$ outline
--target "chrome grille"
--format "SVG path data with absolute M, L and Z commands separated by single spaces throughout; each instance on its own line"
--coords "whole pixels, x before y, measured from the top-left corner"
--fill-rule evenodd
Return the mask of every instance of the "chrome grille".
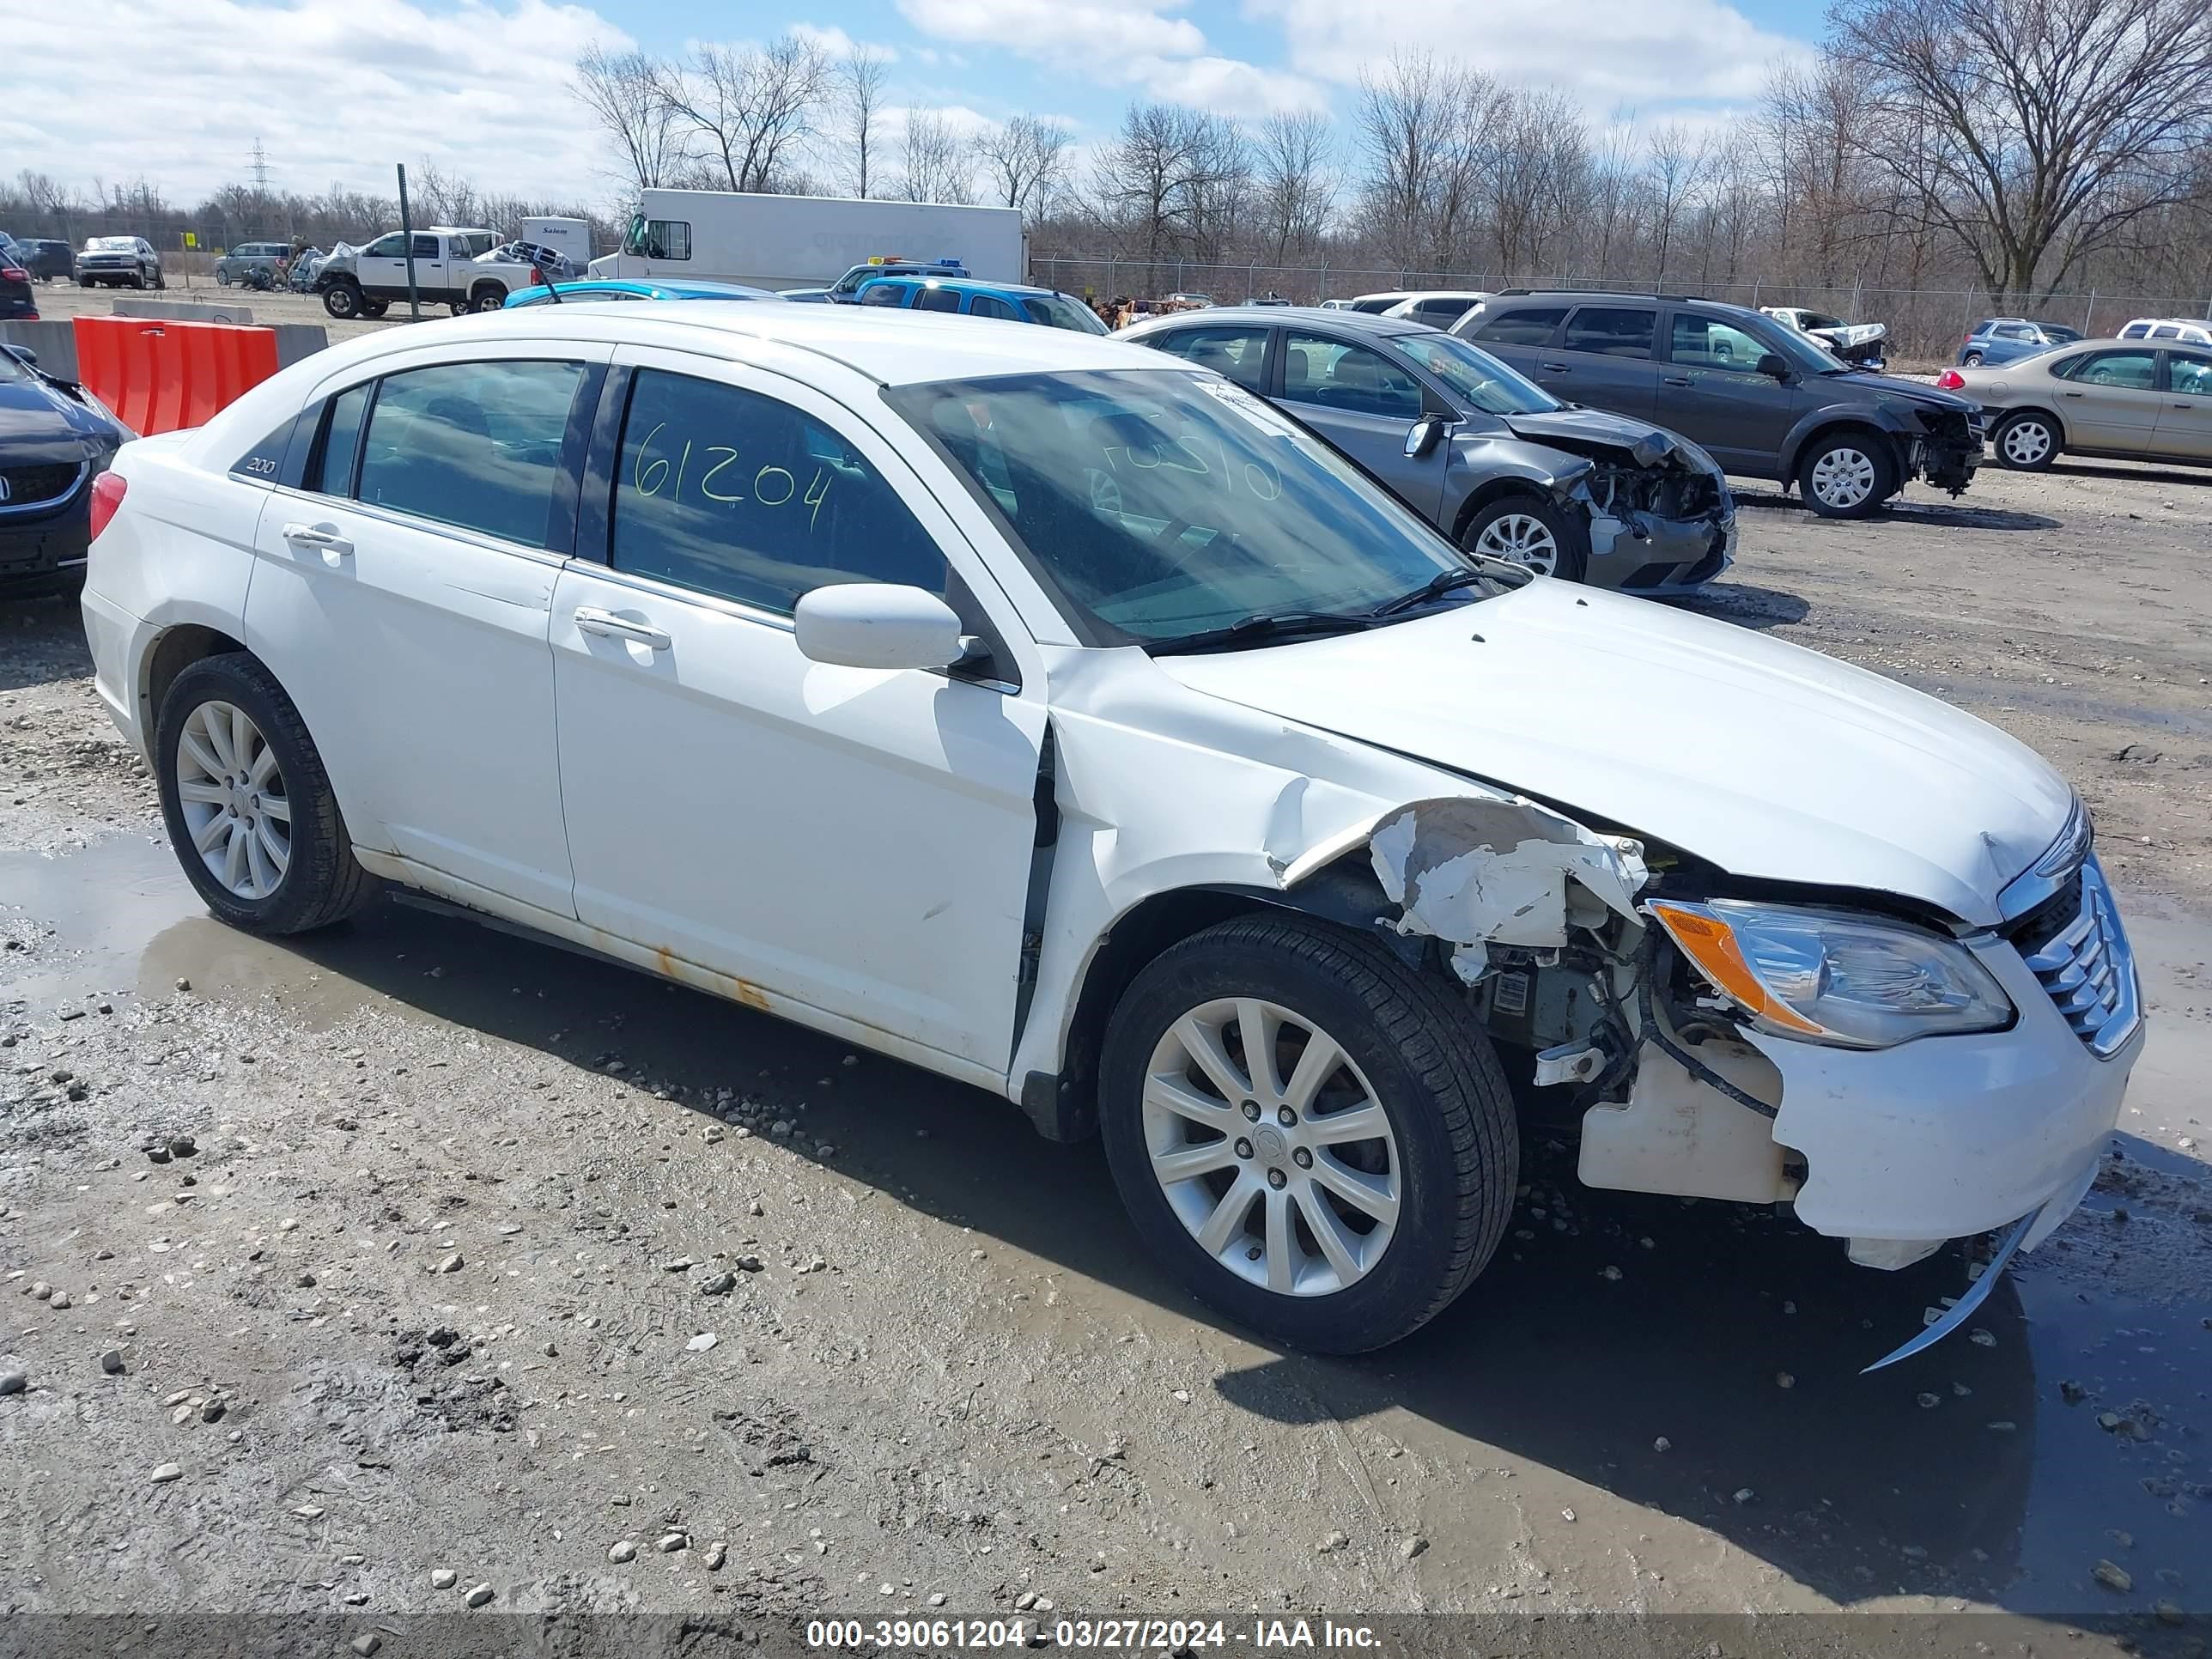
M 2080 906 L 2073 919 L 2024 956 L 2024 960 L 2052 999 L 2059 1012 L 2094 1054 L 2103 1059 L 2126 1043 L 2140 1023 L 2139 994 L 2132 952 L 2100 867 L 2094 854 L 2080 866 Z

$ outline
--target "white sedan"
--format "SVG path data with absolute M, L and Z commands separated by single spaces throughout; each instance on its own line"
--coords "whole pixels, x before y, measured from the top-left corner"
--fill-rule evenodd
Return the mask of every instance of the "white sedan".
M 2032 751 L 1945 704 L 1761 635 L 1464 558 L 1302 428 L 1216 374 L 1115 340 L 916 316 L 702 302 L 539 307 L 375 334 L 285 369 L 202 428 L 131 443 L 98 485 L 84 613 L 101 696 L 153 769 L 183 869 L 217 917 L 273 935 L 331 924 L 395 882 L 905 1060 L 1016 1101 L 1044 1133 L 1102 1136 L 1137 1230 L 1205 1298 L 1263 1333 L 1316 1349 L 1358 1351 L 1400 1338 L 1449 1304 L 1491 1257 L 1513 1208 L 1520 1133 L 1509 1073 L 1580 1111 L 1582 1178 L 1596 1186 L 1778 1203 L 1869 1266 L 1897 1267 L 1966 1235 L 2033 1249 L 2087 1187 L 2142 1039 L 2135 971 L 2079 803 Z

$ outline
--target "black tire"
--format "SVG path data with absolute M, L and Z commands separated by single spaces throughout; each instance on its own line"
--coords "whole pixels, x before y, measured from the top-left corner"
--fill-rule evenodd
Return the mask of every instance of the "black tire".
M 89 289 L 95 286 L 94 281 L 88 277 L 78 277 L 78 285 L 83 289 Z
M 234 279 L 229 272 L 218 266 L 216 272 L 216 279 L 219 286 L 228 288 L 233 284 Z
M 1103 1138 L 1117 1188 L 1147 1246 L 1202 1299 L 1243 1324 L 1298 1349 L 1334 1353 L 1364 1352 L 1403 1338 L 1451 1304 L 1485 1266 L 1507 1227 L 1517 1176 L 1518 1135 L 1510 1091 L 1488 1039 L 1447 986 L 1408 968 L 1378 942 L 1307 918 L 1271 913 L 1224 921 L 1172 946 L 1139 973 L 1112 1013 L 1103 1042 L 1099 1091 Z M 1401 1202 L 1395 1231 L 1379 1260 L 1346 1288 L 1314 1296 L 1279 1293 L 1238 1277 L 1199 1245 L 1153 1175 L 1141 1113 L 1146 1077 L 1159 1039 L 1182 1016 L 1209 1000 L 1260 996 L 1327 1030 L 1367 1079 L 1387 1115 L 1399 1151 Z
M 168 688 L 158 714 L 154 756 L 165 825 L 185 873 L 215 916 L 235 927 L 262 934 L 287 935 L 323 927 L 350 915 L 374 894 L 376 882 L 357 862 L 323 762 L 296 708 L 269 669 L 246 653 L 230 653 L 200 659 L 184 669 Z M 291 817 L 291 860 L 273 892 L 258 899 L 241 898 L 223 886 L 193 849 L 179 794 L 176 756 L 185 722 L 194 710 L 208 701 L 227 702 L 245 711 L 273 749 Z
M 1991 433 L 1992 448 L 1999 465 L 2011 471 L 2046 471 L 2063 451 L 2063 434 L 2056 417 L 2039 410 L 2023 410 L 2006 416 Z M 2044 438 L 2039 453 L 2033 439 L 2039 429 Z
M 362 313 L 365 307 L 365 299 L 358 287 L 349 283 L 333 283 L 324 291 L 323 302 L 327 314 L 338 320 L 349 320 Z
M 1549 532 L 1559 551 L 1551 574 L 1563 580 L 1579 582 L 1586 580 L 1589 553 L 1588 532 L 1554 504 L 1530 494 L 1514 493 L 1499 497 L 1475 511 L 1463 528 L 1460 544 L 1462 549 L 1473 553 L 1485 532 L 1501 520 L 1517 514 L 1538 520 Z
M 166 290 L 166 272 L 157 269 L 154 276 L 152 286 L 156 291 Z
M 471 309 L 478 313 L 494 312 L 502 308 L 507 296 L 507 290 L 488 284 L 481 287 L 471 295 L 470 302 Z
M 1902 487 L 1893 442 L 1884 435 L 1860 428 L 1843 428 L 1814 435 L 1800 454 L 1796 471 L 1797 483 L 1805 502 L 1819 516 L 1854 520 L 1871 516 Z M 1825 459 L 1854 453 L 1864 459 L 1870 477 L 1863 497 L 1840 501 L 1815 488 L 1815 477 Z
M 1961 361 L 1964 367 L 1980 367 L 1984 361 L 1983 355 L 1977 350 L 1966 354 Z
M 386 314 L 390 302 L 380 299 L 372 299 L 364 297 L 361 301 L 360 315 L 369 319 L 380 319 Z

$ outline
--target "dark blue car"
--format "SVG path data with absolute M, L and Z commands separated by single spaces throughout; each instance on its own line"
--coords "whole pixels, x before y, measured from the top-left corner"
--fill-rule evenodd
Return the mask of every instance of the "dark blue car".
M 1962 366 L 2001 366 L 2058 346 L 2075 343 L 2083 337 L 2081 331 L 2065 325 L 2016 318 L 1984 319 L 1966 335 L 1954 362 Z
M 120 445 L 135 435 L 83 388 L 42 373 L 27 348 L 0 343 L 0 594 L 54 590 L 81 582 L 89 540 L 91 481 L 107 468 Z

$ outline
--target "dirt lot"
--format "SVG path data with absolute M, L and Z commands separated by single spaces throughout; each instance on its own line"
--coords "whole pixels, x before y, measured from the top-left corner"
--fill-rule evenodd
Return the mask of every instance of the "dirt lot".
M 1006 1104 L 645 977 L 389 902 L 333 934 L 272 945 L 206 918 L 162 845 L 152 788 L 102 716 L 70 610 L 0 603 L 0 1366 L 26 1379 L 0 1408 L 0 1604 L 12 1613 L 226 1611 L 325 1619 L 324 1652 L 378 1634 L 392 1655 L 429 1650 L 435 1629 L 509 1644 L 499 1612 L 666 1613 L 729 1619 L 782 1640 L 808 1615 L 1151 1613 L 1491 1614 L 1505 1652 L 1570 1611 L 1718 1615 L 1851 1610 L 1847 1649 L 1929 1651 L 1930 1628 L 1873 1616 L 1978 1613 L 1947 1627 L 1982 1652 L 2082 1652 L 2114 1638 L 2057 1638 L 2098 1613 L 2147 1650 L 2202 1641 L 2212 1607 L 2212 479 L 2138 469 L 2075 467 L 2042 479 L 1987 472 L 1960 504 L 1919 492 L 1887 520 L 1841 527 L 1753 492 L 1738 568 L 1698 609 L 1874 666 L 1996 720 L 2050 755 L 2089 799 L 2141 952 L 2154 1028 L 2097 1191 L 2057 1237 L 1996 1290 L 1973 1335 L 1870 1377 L 1856 1374 L 1963 1283 L 1955 1256 L 1879 1276 L 1771 1214 L 1581 1190 L 1560 1148 L 1536 1147 L 1507 1248 L 1466 1298 L 1409 1343 L 1355 1363 L 1286 1356 L 1213 1322 L 1149 1265 L 1093 1149 L 1039 1143 Z M 1814 1644 L 1833 1620 L 1763 1624 L 1765 1649 Z M 1653 741 L 1727 743 L 1729 710 Z
M 404 325 L 408 320 L 404 301 L 381 320 L 337 321 L 325 312 L 319 296 L 284 292 L 258 292 L 239 286 L 222 288 L 206 276 L 194 276 L 189 288 L 173 276 L 166 289 L 148 293 L 102 288 L 86 289 L 65 283 L 40 285 L 35 295 L 42 319 L 57 321 L 81 315 L 112 315 L 113 303 L 118 298 L 242 307 L 251 311 L 257 324 L 311 324 L 325 326 L 332 342 L 390 327 Z M 425 320 L 449 316 L 447 306 L 424 304 L 422 310 Z

